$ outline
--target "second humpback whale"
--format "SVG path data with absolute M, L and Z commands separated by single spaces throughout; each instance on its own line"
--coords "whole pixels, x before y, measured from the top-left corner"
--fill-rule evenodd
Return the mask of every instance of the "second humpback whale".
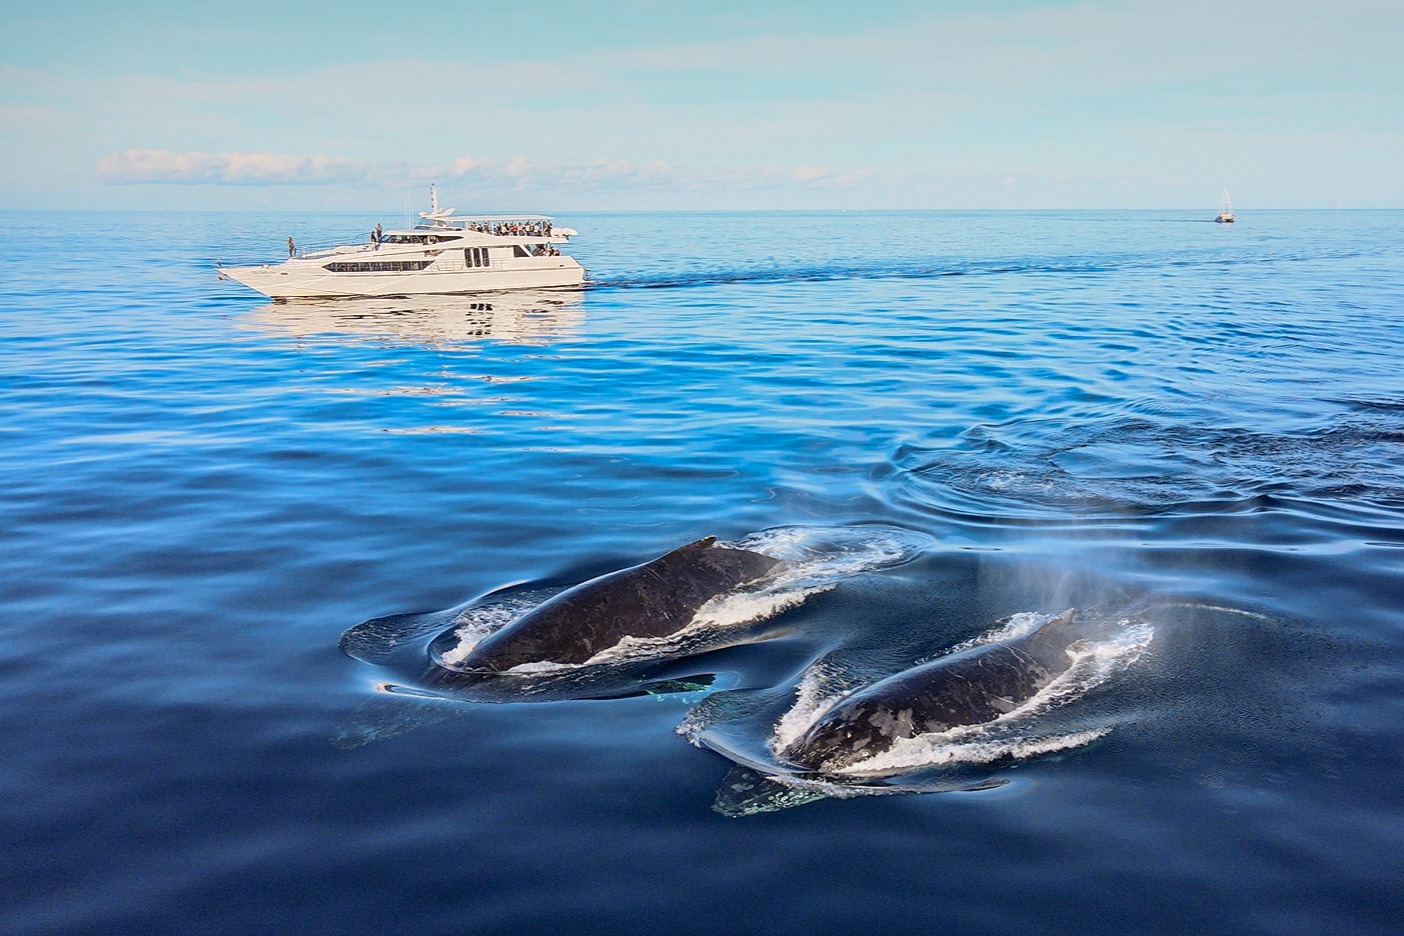
M 962 726 L 989 722 L 1019 707 L 1072 665 L 1068 649 L 1083 636 L 1077 633 L 1071 608 L 1046 620 L 1035 631 L 1019 638 L 982 644 L 932 660 L 853 691 L 831 708 L 780 753 L 785 760 L 804 769 L 825 772 L 839 771 L 892 748 L 898 741 Z
M 648 562 L 596 578 L 562 592 L 478 642 L 465 652 L 460 634 L 453 628 L 433 639 L 428 650 L 434 663 L 447 669 L 467 673 L 503 673 L 525 664 L 580 664 L 626 639 L 670 637 L 687 627 L 701 607 L 710 600 L 764 576 L 782 561 L 750 550 L 718 546 L 715 537 L 706 537 Z

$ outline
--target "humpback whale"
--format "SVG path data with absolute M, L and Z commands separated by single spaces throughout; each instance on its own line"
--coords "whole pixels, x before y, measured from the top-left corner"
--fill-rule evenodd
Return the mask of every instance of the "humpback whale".
M 900 740 L 961 726 L 989 722 L 1019 707 L 1072 665 L 1068 649 L 1082 636 L 1075 632 L 1073 609 L 1046 619 L 1036 630 L 1022 637 L 978 645 L 905 670 L 849 693 L 780 753 L 782 758 L 803 769 L 823 772 L 843 769 L 892 748 Z
M 605 575 L 567 589 L 483 639 L 464 655 L 459 634 L 452 628 L 433 639 L 428 650 L 433 663 L 450 670 L 467 673 L 503 673 L 525 663 L 581 664 L 626 638 L 668 637 L 684 629 L 707 601 L 762 577 L 782 561 L 750 550 L 716 546 L 716 538 L 708 536 L 646 563 Z

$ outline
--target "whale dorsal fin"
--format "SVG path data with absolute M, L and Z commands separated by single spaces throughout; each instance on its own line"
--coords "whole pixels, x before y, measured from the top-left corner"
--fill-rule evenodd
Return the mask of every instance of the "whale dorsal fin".
M 1070 608 L 1062 612 L 1051 616 L 1030 635 L 1034 642 L 1048 646 L 1059 645 L 1064 646 L 1076 636 L 1074 613 L 1075 609 Z

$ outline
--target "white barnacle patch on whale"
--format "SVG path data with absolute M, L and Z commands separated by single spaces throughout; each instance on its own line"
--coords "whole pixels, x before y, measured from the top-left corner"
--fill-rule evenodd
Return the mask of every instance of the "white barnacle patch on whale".
M 453 639 L 445 639 L 437 652 L 439 659 L 445 667 L 452 669 L 460 665 L 483 639 L 505 626 L 535 603 L 516 601 L 466 609 L 445 634 L 451 634 Z

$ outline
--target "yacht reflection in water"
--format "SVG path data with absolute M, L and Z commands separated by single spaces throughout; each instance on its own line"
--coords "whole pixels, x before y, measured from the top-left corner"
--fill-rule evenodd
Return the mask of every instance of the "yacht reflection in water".
M 293 299 L 273 302 L 257 309 L 245 320 L 249 326 L 264 333 L 305 338 L 317 335 L 339 335 L 433 346 L 493 341 L 540 346 L 573 336 L 584 322 L 583 289 L 556 288 L 467 295 L 427 295 L 392 298 Z

